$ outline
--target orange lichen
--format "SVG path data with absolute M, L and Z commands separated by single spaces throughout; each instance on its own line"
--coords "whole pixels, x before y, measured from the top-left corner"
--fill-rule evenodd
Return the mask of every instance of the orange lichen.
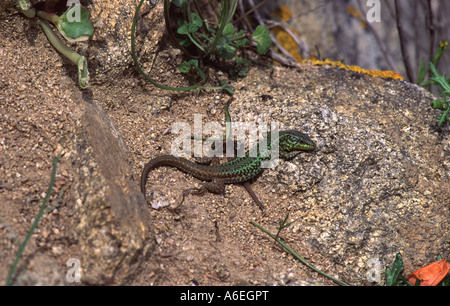
M 298 45 L 296 41 L 292 38 L 290 34 L 281 27 L 277 26 L 271 29 L 272 33 L 274 34 L 276 39 L 280 44 L 296 61 L 301 62 L 302 58 L 298 51 Z M 272 13 L 283 21 L 287 21 L 292 18 L 292 13 L 290 9 L 285 5 L 280 5 L 277 10 Z M 299 35 L 295 28 L 291 27 L 288 29 L 296 35 Z
M 285 5 L 280 5 L 278 8 L 273 14 L 280 18 L 281 20 L 286 21 L 290 20 L 292 17 L 292 13 L 290 9 Z
M 301 62 L 302 58 L 298 51 L 298 45 L 297 43 L 286 31 L 279 27 L 277 27 L 272 30 L 275 35 L 276 40 L 280 43 L 283 47 L 296 61 Z M 291 32 L 292 30 L 296 35 L 297 33 L 296 29 L 291 28 Z
M 399 74 L 393 71 L 370 70 L 367 70 L 362 68 L 358 66 L 345 65 L 338 61 L 331 61 L 327 59 L 323 60 L 306 60 L 303 62 L 310 62 L 314 65 L 329 65 L 338 67 L 342 69 L 350 70 L 358 73 L 362 73 L 370 75 L 375 77 L 388 78 L 395 79 L 399 79 L 403 80 L 404 78 Z
M 361 14 L 359 10 L 354 6 L 352 5 L 348 5 L 347 4 L 346 9 L 347 14 L 351 16 L 359 19 L 360 17 L 361 19 Z

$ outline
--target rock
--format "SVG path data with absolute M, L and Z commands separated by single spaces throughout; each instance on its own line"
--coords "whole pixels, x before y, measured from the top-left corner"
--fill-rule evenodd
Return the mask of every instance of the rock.
M 86 52 L 90 70 L 92 82 L 100 83 L 113 80 L 127 71 L 134 65 L 131 55 L 131 27 L 136 8 L 139 1 L 133 1 L 132 6 L 128 0 L 114 0 L 112 1 L 95 1 L 87 6 L 91 14 L 91 18 L 100 18 L 100 21 L 96 27 L 92 39 L 88 42 L 89 46 Z M 158 48 L 158 43 L 165 31 L 165 27 L 163 13 L 163 1 L 146 1 L 141 8 L 136 30 L 136 48 L 141 64 L 152 61 Z M 131 71 L 137 71 L 133 67 Z
M 269 188 L 276 185 L 278 195 L 287 193 L 296 212 L 291 215 L 292 219 L 297 219 L 293 231 L 299 233 L 307 246 L 337 265 L 342 279 L 353 284 L 363 283 L 368 268 L 366 264 L 370 258 L 378 259 L 382 269 L 394 261 L 396 253 L 401 252 L 409 265 L 419 265 L 433 260 L 439 254 L 448 258 L 450 209 L 449 130 L 448 124 L 441 130 L 437 128 L 436 112 L 430 106 L 433 96 L 418 86 L 402 81 L 385 80 L 334 68 L 316 69 L 311 68 L 298 72 L 279 68 L 272 79 L 261 73 L 250 75 L 255 78 L 250 84 L 245 79 L 236 84 L 236 100 L 231 107 L 233 121 L 255 120 L 263 122 L 275 121 L 280 123 L 280 129 L 299 129 L 310 135 L 317 143 L 316 154 L 306 154 L 291 162 L 280 162 L 275 171 L 265 171 L 260 180 Z M 270 95 L 272 99 L 264 99 L 262 95 Z M 267 87 L 271 90 L 260 90 Z
M 74 199 L 82 199 L 77 205 L 73 224 L 82 254 L 80 261 L 82 270 L 82 282 L 90 284 L 101 284 L 122 283 L 139 272 L 139 268 L 150 252 L 154 242 L 151 230 L 151 226 L 144 198 L 137 185 L 133 182 L 127 149 L 120 134 L 108 116 L 98 104 L 86 102 L 80 95 L 74 99 L 81 101 L 84 113 L 78 125 L 79 129 L 75 143 L 76 152 L 71 155 L 74 166 L 77 171 L 77 180 L 74 186 Z

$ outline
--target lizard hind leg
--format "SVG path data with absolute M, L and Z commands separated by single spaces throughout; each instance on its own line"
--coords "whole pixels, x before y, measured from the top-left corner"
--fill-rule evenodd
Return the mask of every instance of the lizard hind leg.
M 198 195 L 202 195 L 206 192 L 209 192 L 219 194 L 225 194 L 225 184 L 223 180 L 219 179 L 212 179 L 214 180 L 210 182 L 206 182 L 199 188 L 194 187 L 184 190 L 182 194 L 182 198 L 180 202 L 174 209 L 175 210 L 179 208 L 183 203 L 187 195 L 191 194 Z

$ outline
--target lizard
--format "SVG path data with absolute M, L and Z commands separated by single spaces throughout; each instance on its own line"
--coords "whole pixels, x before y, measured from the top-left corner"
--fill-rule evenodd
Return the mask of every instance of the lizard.
M 267 147 L 257 151 L 257 157 L 250 156 L 253 149 L 247 151 L 244 156 L 235 158 L 222 164 L 211 166 L 195 163 L 183 158 L 170 155 L 163 155 L 150 160 L 144 167 L 142 173 L 140 183 L 141 191 L 146 197 L 146 184 L 149 172 L 155 169 L 163 166 L 174 167 L 201 180 L 206 181 L 201 188 L 192 188 L 188 192 L 194 190 L 199 193 L 206 191 L 214 193 L 224 193 L 225 189 L 225 184 L 234 184 L 247 182 L 255 178 L 265 169 L 261 167 L 261 161 L 267 161 L 271 159 L 271 146 L 278 142 L 279 151 L 278 153 L 280 157 L 286 160 L 290 160 L 302 152 L 313 151 L 316 147 L 315 143 L 305 134 L 296 130 L 287 130 L 278 132 L 278 138 L 271 141 L 271 133 L 267 133 Z M 183 201 L 185 194 L 183 193 Z

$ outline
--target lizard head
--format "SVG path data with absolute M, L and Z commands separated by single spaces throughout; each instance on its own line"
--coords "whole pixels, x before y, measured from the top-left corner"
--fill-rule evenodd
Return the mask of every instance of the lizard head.
M 309 136 L 303 133 L 296 130 L 288 130 L 284 131 L 279 131 L 279 150 L 280 156 L 286 159 L 290 159 L 294 157 L 301 152 L 312 151 L 316 148 L 316 144 L 309 138 Z

